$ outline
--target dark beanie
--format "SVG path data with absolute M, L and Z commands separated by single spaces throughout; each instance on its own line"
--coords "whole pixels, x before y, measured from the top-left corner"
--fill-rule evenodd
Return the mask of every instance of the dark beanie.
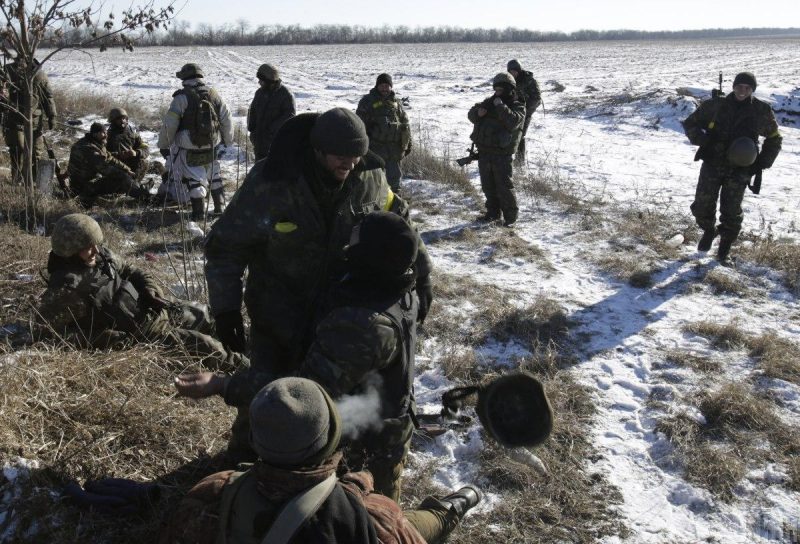
M 507 64 L 507 71 L 508 71 L 514 70 L 522 72 L 522 68 L 518 60 L 516 59 L 511 59 Z
M 365 277 L 374 280 L 389 280 L 403 276 L 416 260 L 418 251 L 418 238 L 407 222 L 395 213 L 379 211 L 367 214 L 355 227 L 351 241 L 346 250 L 348 271 L 355 277 Z
M 91 124 L 89 132 L 93 134 L 100 132 L 104 132 L 106 129 L 104 125 L 98 122 L 95 122 Z
M 313 147 L 326 154 L 354 157 L 360 157 L 367 154 L 369 142 L 365 126 L 361 119 L 353 112 L 344 108 L 334 108 L 325 112 L 318 117 L 311 131 L 310 139 Z
M 740 84 L 750 85 L 755 92 L 757 84 L 754 74 L 747 72 L 742 72 L 737 74 L 733 82 L 733 86 Z
M 387 83 L 390 87 L 393 87 L 393 83 L 392 78 L 389 74 L 385 73 L 383 73 L 378 76 L 377 77 L 375 86 L 377 87 L 379 85 L 383 83 Z

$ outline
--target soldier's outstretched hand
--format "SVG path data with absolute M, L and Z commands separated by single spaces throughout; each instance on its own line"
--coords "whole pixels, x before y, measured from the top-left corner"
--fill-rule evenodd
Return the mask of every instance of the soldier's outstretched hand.
M 179 395 L 195 399 L 202 399 L 217 394 L 222 394 L 224 390 L 224 376 L 208 372 L 181 374 L 174 379 L 174 383 Z

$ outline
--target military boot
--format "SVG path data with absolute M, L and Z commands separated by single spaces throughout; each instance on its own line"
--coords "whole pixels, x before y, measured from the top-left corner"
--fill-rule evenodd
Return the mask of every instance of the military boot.
M 220 188 L 218 189 L 212 189 L 211 194 L 214 206 L 213 215 L 218 216 L 222 214 L 225 208 L 226 203 L 225 201 L 224 188 Z
M 700 251 L 705 252 L 709 251 L 712 245 L 713 241 L 717 235 L 717 228 L 712 228 L 703 231 L 703 234 L 700 239 L 697 246 L 697 250 Z
M 728 259 L 730 252 L 732 244 L 735 240 L 731 238 L 722 237 L 718 246 L 717 259 L 720 263 L 724 264 L 728 263 Z
M 191 208 L 191 221 L 198 222 L 203 221 L 205 214 L 205 200 L 202 198 L 190 198 Z
M 500 212 L 487 211 L 487 212 L 477 217 L 476 220 L 481 223 L 491 223 L 500 220 L 501 216 Z
M 482 500 L 483 496 L 480 490 L 476 486 L 468 485 L 436 501 L 441 504 L 457 515 L 458 519 L 463 518 L 467 511 L 476 506 Z
M 503 212 L 504 222 L 504 227 L 511 227 L 517 220 L 518 214 L 518 210 L 514 209 Z

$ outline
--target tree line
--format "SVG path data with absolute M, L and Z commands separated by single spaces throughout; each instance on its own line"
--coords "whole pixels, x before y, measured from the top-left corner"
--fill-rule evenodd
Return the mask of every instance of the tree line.
M 187 21 L 177 20 L 167 28 L 141 36 L 136 42 L 138 46 L 177 46 L 250 45 L 376 44 L 381 43 L 405 44 L 422 43 L 489 43 L 624 40 L 704 39 L 743 37 L 800 37 L 800 28 L 750 28 L 665 31 L 617 30 L 580 30 L 572 32 L 526 30 L 510 27 L 503 29 L 465 28 L 447 26 L 427 27 L 389 26 L 375 27 L 323 24 L 306 27 L 299 25 L 254 25 L 243 19 L 236 22 L 217 25 L 202 23 L 193 26 Z M 78 28 L 50 34 L 43 45 L 58 46 L 82 41 L 84 33 L 91 32 L 91 28 Z

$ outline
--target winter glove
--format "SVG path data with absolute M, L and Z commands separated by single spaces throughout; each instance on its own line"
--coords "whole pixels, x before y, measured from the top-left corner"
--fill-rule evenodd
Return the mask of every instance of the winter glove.
M 166 159 L 170 157 L 170 150 L 168 149 L 159 149 L 159 151 L 161 155 L 164 159 Z
M 753 177 L 752 181 L 748 182 L 748 187 L 753 194 L 760 194 L 760 192 L 762 181 L 762 170 L 760 167 L 756 168 L 751 167 L 750 173 Z
M 417 323 L 423 323 L 429 311 L 433 298 L 432 283 L 429 275 L 417 279 L 416 287 L 416 291 L 419 301 L 419 307 L 417 319 Z
M 240 353 L 244 353 L 246 348 L 246 340 L 243 321 L 240 311 L 232 310 L 215 316 L 215 324 L 217 336 L 227 350 Z
M 404 152 L 404 157 L 409 155 L 411 153 L 412 149 L 412 145 L 409 141 L 409 143 L 407 147 Z

